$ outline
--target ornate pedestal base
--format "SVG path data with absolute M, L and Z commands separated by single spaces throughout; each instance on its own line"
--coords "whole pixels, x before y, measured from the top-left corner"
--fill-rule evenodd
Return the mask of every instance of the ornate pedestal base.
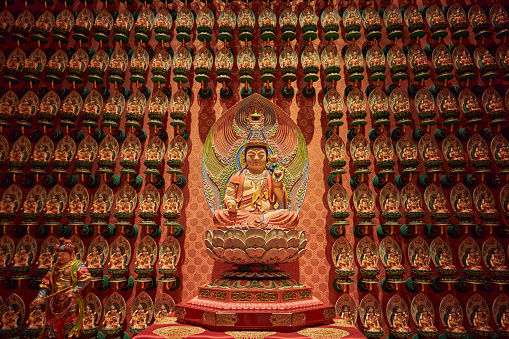
M 199 325 L 214 331 L 243 330 L 249 329 L 254 330 L 270 330 L 282 332 L 289 332 L 296 331 L 305 327 L 321 324 L 331 324 L 335 315 L 335 311 L 333 305 L 325 304 L 313 297 L 307 300 L 292 301 L 285 303 L 271 303 L 257 302 L 237 303 L 206 300 L 196 297 L 187 302 L 183 302 L 176 306 L 175 314 L 179 322 Z

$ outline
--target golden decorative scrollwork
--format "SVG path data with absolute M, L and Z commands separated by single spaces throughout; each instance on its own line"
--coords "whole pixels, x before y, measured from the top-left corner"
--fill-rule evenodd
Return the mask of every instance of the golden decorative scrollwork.
M 292 322 L 292 315 L 290 314 L 275 313 L 271 315 L 270 319 L 269 319 L 273 326 L 291 326 Z
M 219 326 L 234 326 L 236 325 L 238 321 L 238 316 L 234 313 L 217 313 L 216 316 L 216 325 Z
M 332 327 L 320 327 L 316 328 L 306 328 L 298 331 L 297 334 L 311 338 L 340 338 L 348 336 L 350 334 L 348 331 Z
M 267 337 L 268 336 L 276 334 L 276 332 L 268 331 L 229 331 L 224 333 L 238 339 L 262 339 Z
M 329 307 L 324 310 L 324 318 L 327 319 L 331 319 L 335 318 L 336 314 L 335 309 L 334 307 Z
M 189 326 L 169 326 L 154 330 L 153 333 L 167 339 L 183 339 L 193 335 L 200 334 L 206 331 L 202 327 Z
M 300 313 L 293 314 L 292 319 L 292 326 L 300 326 L 304 325 L 306 321 L 306 316 L 304 312 Z

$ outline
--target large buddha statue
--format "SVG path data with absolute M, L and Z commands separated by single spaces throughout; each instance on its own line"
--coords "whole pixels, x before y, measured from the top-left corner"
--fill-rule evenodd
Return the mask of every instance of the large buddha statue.
M 258 110 L 250 113 L 250 128 L 244 148 L 245 167 L 234 172 L 227 182 L 224 194 L 223 203 L 224 209 L 218 209 L 214 211 L 214 224 L 218 227 L 225 227 L 248 228 L 252 227 L 269 228 L 295 228 L 298 223 L 298 212 L 287 209 L 288 197 L 284 181 L 285 175 L 285 169 L 269 169 L 270 163 L 277 163 L 278 156 L 269 154 L 269 145 L 266 141 L 264 134 L 261 128 L 262 116 Z

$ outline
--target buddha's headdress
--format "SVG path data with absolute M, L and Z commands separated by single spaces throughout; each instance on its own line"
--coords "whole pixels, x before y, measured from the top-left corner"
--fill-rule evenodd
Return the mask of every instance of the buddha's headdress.
M 262 130 L 264 120 L 263 109 L 259 102 L 255 101 L 251 106 L 248 111 L 250 128 L 245 145 L 245 147 L 264 147 L 268 149 L 269 145 L 267 142 L 264 134 Z

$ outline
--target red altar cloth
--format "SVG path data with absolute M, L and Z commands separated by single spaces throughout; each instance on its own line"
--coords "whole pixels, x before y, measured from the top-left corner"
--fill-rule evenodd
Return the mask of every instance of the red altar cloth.
M 154 324 L 135 336 L 136 339 L 182 339 L 186 338 L 195 339 L 284 339 L 296 338 L 333 339 L 339 338 L 354 339 L 366 338 L 361 332 L 354 327 L 344 326 L 347 324 L 335 320 L 334 324 L 305 328 L 296 332 L 285 333 L 272 331 L 233 331 L 222 332 L 210 331 L 198 326 L 176 323 L 176 318 L 171 317 L 160 323 Z

